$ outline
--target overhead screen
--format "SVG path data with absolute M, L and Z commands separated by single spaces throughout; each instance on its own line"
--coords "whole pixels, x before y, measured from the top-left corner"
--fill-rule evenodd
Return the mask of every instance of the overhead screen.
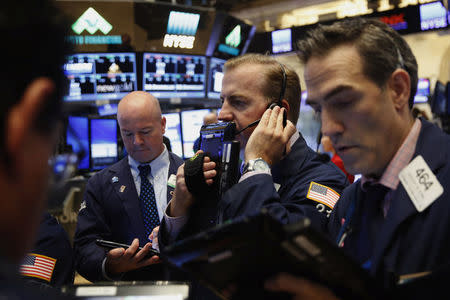
M 135 53 L 79 53 L 66 57 L 66 62 L 64 66 L 64 70 L 67 81 L 67 93 L 64 97 L 64 101 L 84 101 L 107 100 L 120 99 L 133 90 L 137 90 L 136 79 L 136 57 Z
M 170 98 L 174 97 L 185 98 L 205 98 L 206 76 L 206 58 L 201 56 L 174 54 L 152 53 L 144 53 L 143 58 L 143 90 L 150 92 L 156 97 L 163 98 Z
M 211 99 L 219 99 L 222 87 L 222 81 L 224 74 L 223 68 L 226 61 L 227 60 L 212 57 L 210 60 L 208 76 L 208 86 L 207 97 Z

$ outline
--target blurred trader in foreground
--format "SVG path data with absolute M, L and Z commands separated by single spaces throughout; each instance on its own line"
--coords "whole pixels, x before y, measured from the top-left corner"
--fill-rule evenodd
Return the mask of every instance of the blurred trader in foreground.
M 5 59 L 2 63 L 0 84 L 2 93 L 1 109 L 0 152 L 0 188 L 2 192 L 0 203 L 0 231 L 2 240 L 0 244 L 0 299 L 47 299 L 56 297 L 51 290 L 36 290 L 29 286 L 25 287 L 24 282 L 19 280 L 19 266 L 23 261 L 24 256 L 33 245 L 46 204 L 46 197 L 50 172 L 48 162 L 57 141 L 57 123 L 61 115 L 64 76 L 62 70 L 65 55 L 70 51 L 65 41 L 65 30 L 68 26 L 59 12 L 49 1 L 37 1 L 3 2 L 0 11 L 0 28 L 2 43 L 0 54 Z M 34 265 L 39 268 L 39 264 Z
M 306 38 L 299 42 L 300 55 L 305 65 L 304 74 L 308 92 L 308 102 L 321 116 L 323 134 L 330 137 L 338 154 L 343 160 L 350 173 L 361 173 L 363 177 L 344 191 L 330 217 L 329 228 L 331 236 L 344 251 L 380 281 L 387 288 L 395 287 L 407 280 L 423 278 L 450 261 L 450 201 L 448 192 L 450 171 L 450 137 L 424 119 L 414 119 L 411 112 L 418 79 L 416 59 L 404 39 L 386 24 L 371 20 L 357 19 L 320 27 L 309 32 Z M 280 275 L 267 283 L 267 289 L 292 292 L 299 299 L 334 299 L 333 293 L 316 284 L 288 275 Z M 431 289 L 426 292 L 430 296 L 436 291 Z
M 344 174 L 331 162 L 325 163 L 320 160 L 315 152 L 309 148 L 300 133 L 295 128 L 300 108 L 300 82 L 297 73 L 268 56 L 257 54 L 249 54 L 226 61 L 221 94 L 223 104 L 218 119 L 228 122 L 234 121 L 238 130 L 244 131 L 236 137 L 241 143 L 241 150 L 245 150 L 243 173 L 238 184 L 229 189 L 219 201 L 213 214 L 206 216 L 199 216 L 193 206 L 196 200 L 187 190 L 184 179 L 183 167 L 179 168 L 177 175 L 177 184 L 174 195 L 168 207 L 160 233 L 160 244 L 166 244 L 176 237 L 181 238 L 193 232 L 203 230 L 214 225 L 239 216 L 254 214 L 265 208 L 277 219 L 284 223 L 292 223 L 307 215 L 319 229 L 327 222 L 327 217 L 343 189 L 348 183 Z M 215 162 L 205 162 L 204 167 L 206 180 L 210 183 L 217 172 L 213 169 Z M 259 125 L 245 129 L 248 125 L 261 118 Z M 283 127 L 283 112 L 287 112 L 287 125 Z M 267 109 L 273 103 L 279 104 L 274 109 Z M 197 220 L 204 219 L 203 224 Z M 194 226 L 190 221 L 195 220 Z
M 163 264 L 156 264 L 160 259 L 156 256 L 145 258 L 151 247 L 149 236 L 155 226 L 158 226 L 175 183 L 175 174 L 182 161 L 179 157 L 167 150 L 163 142 L 166 120 L 162 116 L 158 100 L 147 92 L 137 91 L 126 95 L 119 103 L 117 117 L 125 147 L 129 155 L 117 163 L 97 173 L 88 181 L 84 198 L 79 214 L 74 242 L 76 270 L 89 281 L 114 280 L 161 280 L 165 278 Z M 118 248 L 108 251 L 95 244 L 97 238 L 131 245 L 129 249 Z M 143 249 L 139 250 L 140 245 Z

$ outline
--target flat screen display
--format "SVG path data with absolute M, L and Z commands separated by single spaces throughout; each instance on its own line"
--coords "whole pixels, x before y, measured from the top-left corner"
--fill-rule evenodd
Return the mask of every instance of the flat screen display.
M 223 68 L 226 61 L 227 60 L 212 57 L 210 60 L 210 65 L 208 75 L 208 87 L 207 98 L 214 99 L 219 99 L 222 87 L 222 81 L 224 74 Z
M 148 91 L 158 98 L 170 98 L 174 97 L 185 98 L 205 98 L 206 74 L 206 58 L 201 56 L 174 54 L 150 53 L 143 53 L 143 90 Z
M 179 156 L 179 157 L 183 157 L 183 153 L 182 140 L 181 131 L 180 114 L 178 113 L 165 113 L 167 114 L 162 114 L 166 119 L 166 128 L 165 133 L 164 135 L 168 138 L 169 138 L 172 150 L 172 152 Z
M 444 6 L 440 1 L 434 2 L 420 5 L 420 26 L 422 31 L 447 27 L 448 23 L 447 16 L 448 13 L 446 8 Z
M 212 56 L 227 59 L 244 54 L 247 50 L 249 44 L 255 32 L 256 27 L 248 24 L 241 20 L 234 17 L 230 15 L 227 15 L 224 20 L 223 24 L 221 26 L 221 32 L 215 49 Z
M 418 83 L 417 91 L 416 94 L 414 98 L 414 103 L 424 103 L 428 102 L 428 100 L 430 93 L 430 82 L 428 78 L 419 78 Z
M 117 121 L 114 119 L 91 119 L 90 130 L 91 140 L 90 144 L 91 164 L 91 170 L 98 170 L 115 163 L 118 159 L 117 136 Z
M 135 53 L 79 53 L 66 57 L 66 62 L 64 66 L 64 70 L 68 91 L 64 98 L 65 101 L 84 101 L 107 100 L 120 99 L 130 92 L 137 90 L 136 82 L 136 58 Z
M 288 52 L 292 51 L 292 38 L 291 29 L 289 28 L 287 29 L 277 30 L 271 32 L 272 44 L 272 52 L 276 54 L 277 53 Z
M 78 164 L 78 170 L 88 170 L 90 157 L 89 152 L 89 119 L 86 117 L 82 117 L 68 116 L 68 123 L 66 131 L 66 145 L 71 146 L 73 152 L 78 154 L 81 153 L 82 155 Z
M 201 110 L 196 110 L 182 111 L 181 114 L 182 134 L 183 144 L 183 150 L 184 158 L 190 158 L 195 154 L 193 148 L 195 140 L 200 137 L 200 129 L 203 124 L 203 119 L 205 115 L 209 113 L 209 109 L 199 109 Z

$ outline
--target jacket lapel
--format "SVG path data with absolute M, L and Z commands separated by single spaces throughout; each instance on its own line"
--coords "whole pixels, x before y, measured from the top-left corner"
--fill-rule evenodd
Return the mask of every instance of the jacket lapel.
M 126 157 L 116 166 L 118 167 L 111 170 L 111 183 L 116 193 L 121 200 L 125 209 L 125 212 L 128 216 L 128 218 L 132 228 L 129 228 L 138 235 L 137 236 L 141 242 L 144 237 L 145 240 L 145 233 L 142 216 L 139 203 L 137 192 L 135 185 L 128 162 L 128 157 Z M 117 179 L 113 180 L 113 177 L 117 177 Z

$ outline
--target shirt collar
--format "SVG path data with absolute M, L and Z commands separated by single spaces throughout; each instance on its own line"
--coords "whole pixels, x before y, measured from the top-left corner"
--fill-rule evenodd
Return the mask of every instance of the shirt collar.
M 154 175 L 158 173 L 158 171 L 165 167 L 169 161 L 169 158 L 167 149 L 165 145 L 163 145 L 164 149 L 161 154 L 149 163 L 141 163 L 137 161 L 129 155 L 128 156 L 128 161 L 130 166 L 132 170 L 139 174 L 139 171 L 138 166 L 147 164 L 150 165 L 151 169 L 151 176 L 154 177 Z
M 364 189 L 364 184 L 380 184 L 392 190 L 396 190 L 399 183 L 399 173 L 408 165 L 412 158 L 414 154 L 418 138 L 420 133 L 421 127 L 421 123 L 419 119 L 416 119 L 409 133 L 404 141 L 390 162 L 379 180 L 377 180 L 368 177 L 362 176 L 361 181 L 361 185 Z

